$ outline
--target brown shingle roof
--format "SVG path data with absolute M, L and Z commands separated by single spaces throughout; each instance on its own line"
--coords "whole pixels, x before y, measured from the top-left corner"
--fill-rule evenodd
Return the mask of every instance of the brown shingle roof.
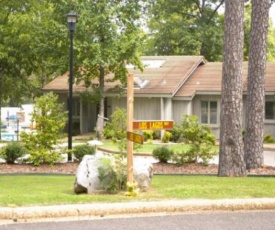
M 145 56 L 140 59 L 147 62 L 160 61 L 163 63 L 160 67 L 150 68 L 152 67 L 145 66 L 144 71 L 142 72 L 136 69 L 129 69 L 129 73 L 134 74 L 134 77 L 138 77 L 145 80 L 150 80 L 146 87 L 135 90 L 135 94 L 157 94 L 168 95 L 173 96 L 185 81 L 195 70 L 199 64 L 206 62 L 202 56 Z M 68 91 L 68 73 L 58 77 L 44 87 L 43 90 L 48 91 Z M 119 83 L 117 82 L 105 82 L 105 92 L 106 92 Z M 82 83 L 73 86 L 74 92 L 84 91 L 85 89 L 84 85 Z M 94 83 L 97 83 L 96 79 Z
M 192 97 L 196 94 L 221 94 L 222 74 L 222 62 L 209 62 L 204 65 L 199 66 L 194 73 L 186 82 L 177 93 L 174 97 Z M 265 88 L 266 92 L 275 92 L 275 63 L 267 63 L 265 81 Z M 245 94 L 247 88 L 248 62 L 244 62 L 243 67 L 243 90 Z
M 129 73 L 134 74 L 134 77 L 138 77 L 145 80 L 149 80 L 149 83 L 143 88 L 135 90 L 135 95 L 155 96 L 182 97 L 192 98 L 196 94 L 221 94 L 222 66 L 222 62 L 206 62 L 202 56 L 145 56 L 141 59 L 149 64 L 152 61 L 159 61 L 162 65 L 156 68 L 145 67 L 144 72 L 134 69 L 129 69 Z M 58 77 L 43 88 L 46 91 L 68 91 L 68 73 Z M 265 89 L 267 93 L 271 94 L 275 93 L 275 63 L 267 63 L 265 85 Z M 246 91 L 247 85 L 248 64 L 244 61 L 243 74 L 243 83 L 244 91 Z M 105 92 L 116 92 L 111 90 L 114 86 L 120 84 L 117 80 L 116 82 L 105 82 Z M 84 85 L 81 83 L 78 85 L 74 85 L 74 92 L 80 92 L 86 89 Z M 92 81 L 97 84 L 97 79 Z M 110 74 L 108 77 L 112 77 Z

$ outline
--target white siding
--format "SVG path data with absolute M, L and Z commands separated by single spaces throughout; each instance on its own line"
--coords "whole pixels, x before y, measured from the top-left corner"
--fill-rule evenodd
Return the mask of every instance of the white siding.
M 184 114 L 190 114 L 190 106 L 191 102 L 187 101 L 186 101 L 177 100 L 173 101 L 173 119 L 175 124 L 180 124 L 180 122 L 182 119 Z

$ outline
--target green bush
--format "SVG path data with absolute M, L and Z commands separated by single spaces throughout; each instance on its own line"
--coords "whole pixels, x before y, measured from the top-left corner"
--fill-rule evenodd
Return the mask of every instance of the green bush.
M 54 149 L 54 145 L 57 145 L 60 137 L 63 133 L 63 130 L 66 124 L 67 120 L 66 112 L 63 111 L 64 105 L 58 102 L 58 96 L 52 93 L 48 93 L 36 99 L 33 111 L 30 115 L 31 115 L 31 120 L 36 123 L 36 132 L 26 133 L 28 132 L 22 132 L 20 136 L 23 143 L 24 143 L 27 150 L 30 155 L 29 161 L 35 165 L 39 165 L 43 163 L 48 163 L 52 165 L 60 159 L 60 154 Z
M 143 135 L 144 141 L 146 141 L 153 140 L 153 136 L 154 132 L 153 130 L 145 130 L 143 131 Z
M 162 147 L 158 147 L 154 149 L 152 153 L 153 157 L 163 163 L 167 163 L 170 159 L 171 160 L 174 153 L 173 150 L 168 149 L 166 146 L 160 146 Z
M 172 135 L 169 131 L 165 131 L 163 137 L 162 138 L 162 142 L 167 143 L 169 142 L 172 136 Z
M 160 130 L 154 130 L 153 133 L 153 140 L 159 140 L 160 138 Z
M 264 134 L 264 143 L 275 143 L 274 138 L 269 134 Z
M 2 149 L 0 154 L 3 159 L 5 159 L 8 164 L 14 164 L 15 160 L 20 157 L 21 157 L 26 154 L 26 150 L 23 145 L 22 145 L 18 142 L 11 142 L 7 144 L 7 146 Z
M 96 151 L 96 147 L 94 146 L 92 146 L 84 144 L 83 145 L 79 145 L 74 147 L 73 149 L 73 153 L 75 157 L 78 161 L 82 161 L 83 157 L 86 155 L 94 155 Z
M 173 129 L 171 130 L 170 131 L 172 135 L 170 141 L 177 143 L 177 142 L 181 142 L 182 136 L 182 130 L 180 126 L 176 125 L 175 125 Z
M 41 147 L 39 149 L 35 150 L 28 150 L 28 153 L 30 153 L 30 157 L 27 160 L 27 161 L 32 163 L 34 166 L 38 166 L 44 163 L 51 165 L 53 165 L 57 162 L 61 160 L 61 153 L 54 150 L 51 150 L 47 148 Z
M 200 158 L 203 162 L 203 163 L 207 164 L 210 159 L 216 154 L 213 150 L 213 147 L 215 143 L 216 138 L 215 137 L 211 132 L 209 127 L 205 125 L 200 125 L 196 116 L 192 115 L 185 115 L 181 123 L 182 136 L 183 140 L 191 146 L 190 153 L 190 155 L 195 159 L 193 160 L 197 163 Z
M 116 193 L 118 192 L 126 189 L 127 179 L 127 163 L 125 159 L 118 155 L 111 158 L 107 157 L 104 157 L 100 159 L 100 165 L 98 169 L 99 176 L 98 176 L 100 183 L 100 187 L 108 192 L 112 193 Z
M 193 152 L 188 150 L 186 150 L 184 151 L 175 153 L 172 157 L 173 162 L 174 162 L 178 165 L 182 165 L 186 163 L 189 163 L 194 162 L 194 157 L 195 157 Z

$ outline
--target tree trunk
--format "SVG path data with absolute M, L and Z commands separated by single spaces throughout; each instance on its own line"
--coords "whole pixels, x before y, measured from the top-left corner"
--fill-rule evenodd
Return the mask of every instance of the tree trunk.
M 228 1 L 225 1 L 225 18 L 224 41 L 224 52 L 222 84 L 221 113 L 220 118 L 221 122 L 220 135 L 220 141 L 219 164 L 218 176 L 245 176 L 246 174 L 242 136 L 242 127 L 241 123 L 242 117 L 242 73 L 243 51 L 243 40 L 244 4 L 244 0 L 232 0 Z
M 99 113 L 97 117 L 97 133 L 99 140 L 101 137 L 101 136 L 104 126 L 104 99 L 103 95 L 104 91 L 104 75 L 105 75 L 104 71 L 104 67 L 102 66 L 100 66 L 100 71 L 99 84 L 101 96 L 99 107 Z
M 266 57 L 267 35 L 268 27 L 269 5 L 269 0 L 264 0 L 260 1 L 256 0 L 252 0 L 252 8 L 250 41 L 249 56 L 248 81 L 247 98 L 246 120 L 245 145 L 244 149 L 245 153 L 246 169 L 251 169 L 260 167 L 263 163 L 263 144 L 264 122 L 265 94 L 265 79 Z

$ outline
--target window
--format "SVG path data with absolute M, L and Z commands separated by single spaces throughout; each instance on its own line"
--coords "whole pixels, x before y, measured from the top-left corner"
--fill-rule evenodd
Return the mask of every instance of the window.
M 275 102 L 270 101 L 266 101 L 268 102 L 265 102 L 265 119 L 275 119 Z
M 206 124 L 217 124 L 217 117 L 218 113 L 217 108 L 217 102 L 215 101 L 201 101 L 201 123 Z
M 73 116 L 80 116 L 80 99 L 78 98 L 73 98 L 73 110 L 72 108 L 73 111 L 72 112 Z

